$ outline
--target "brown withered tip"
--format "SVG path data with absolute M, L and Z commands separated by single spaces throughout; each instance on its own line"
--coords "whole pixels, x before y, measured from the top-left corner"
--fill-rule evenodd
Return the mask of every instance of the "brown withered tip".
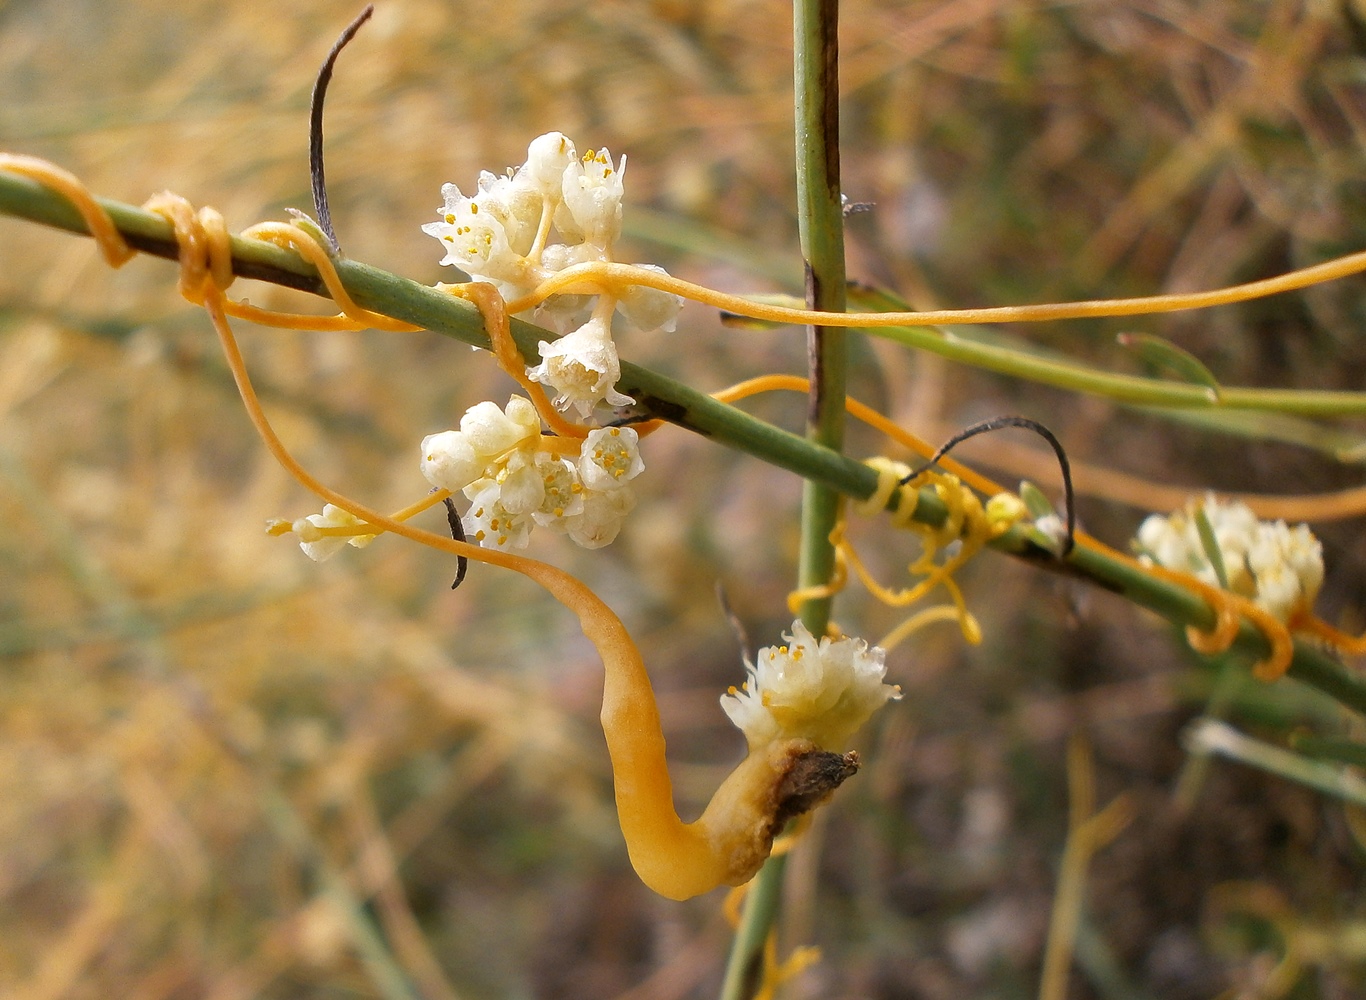
M 813 809 L 823 801 L 841 784 L 859 770 L 860 758 L 856 751 L 840 754 L 813 748 L 793 755 L 791 765 L 777 787 L 776 796 L 775 828 L 779 828 L 789 820 Z

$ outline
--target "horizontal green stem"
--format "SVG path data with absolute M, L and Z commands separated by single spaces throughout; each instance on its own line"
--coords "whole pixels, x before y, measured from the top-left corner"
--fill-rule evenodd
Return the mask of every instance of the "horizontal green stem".
M 865 499 L 877 489 L 877 475 L 869 466 L 760 420 L 692 388 L 625 361 L 619 386 L 663 419 L 809 479 L 819 481 L 854 499 Z M 1213 611 L 1196 595 L 1141 572 L 1125 564 L 1079 546 L 1064 563 L 1034 545 L 1027 531 L 1016 528 L 992 544 L 996 548 L 1027 559 L 1046 569 L 1081 576 L 1177 623 L 1208 629 L 1214 625 Z M 468 302 L 371 266 L 342 259 L 337 269 L 346 288 L 362 307 L 482 347 L 489 347 L 480 315 Z M 313 268 L 292 252 L 262 241 L 233 238 L 235 273 L 326 296 L 327 292 Z M 64 198 L 27 179 L 0 171 L 0 212 L 85 235 L 85 223 Z M 1290 674 L 1366 715 L 1366 683 L 1316 647 L 1297 642 Z M 174 260 L 178 255 L 170 225 L 161 217 L 119 202 L 101 201 L 130 244 L 146 252 Z M 529 324 L 513 321 L 513 335 L 527 359 L 538 359 L 537 343 L 554 335 Z M 921 490 L 915 517 L 923 523 L 941 525 L 946 514 L 943 504 L 932 490 Z M 1249 656 L 1261 657 L 1269 650 L 1262 635 L 1246 623 L 1237 643 Z
M 657 417 L 857 498 L 866 498 L 876 490 L 877 474 L 864 464 L 777 427 L 677 381 L 625 361 L 618 387 Z M 340 258 L 335 265 L 344 286 L 360 306 L 487 350 L 489 343 L 479 311 L 470 303 L 433 288 L 356 261 Z M 232 237 L 233 273 L 328 297 L 328 293 L 313 267 L 293 252 L 264 241 Z M 0 170 L 0 212 L 80 234 L 88 234 L 84 221 L 65 198 L 35 182 Z M 98 199 L 132 247 L 174 261 L 179 255 L 170 224 L 159 215 L 117 201 Z M 550 331 L 513 319 L 511 332 L 523 356 L 532 364 L 540 360 L 538 342 L 556 338 Z M 944 505 L 931 490 L 922 490 L 916 516 L 931 526 L 943 523 Z
M 1073 362 L 955 336 L 949 328 L 899 327 L 864 328 L 866 333 L 976 367 L 1048 385 L 1128 403 L 1170 408 L 1245 410 L 1299 414 L 1303 416 L 1338 417 L 1366 415 L 1366 392 L 1250 388 L 1220 386 L 1216 397 L 1206 385 L 1112 373 Z M 867 311 L 890 312 L 909 311 L 909 305 L 886 292 L 857 288 L 851 290 L 851 303 Z

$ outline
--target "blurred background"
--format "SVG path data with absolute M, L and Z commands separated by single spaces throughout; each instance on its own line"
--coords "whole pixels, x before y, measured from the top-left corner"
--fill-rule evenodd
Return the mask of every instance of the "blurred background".
M 616 828 L 598 709 L 601 667 L 569 615 L 523 579 L 479 565 L 454 595 L 450 559 L 390 538 L 318 566 L 262 526 L 318 508 L 268 457 L 248 427 L 205 315 L 177 297 L 172 266 L 142 257 L 111 273 L 85 240 L 0 218 L 0 993 L 15 998 L 678 998 L 715 996 L 730 936 L 718 893 L 680 904 L 654 897 L 632 875 Z M 785 987 L 787 997 L 1033 997 L 1067 822 L 1066 743 L 1079 733 L 1093 746 L 1100 803 L 1127 791 L 1138 817 L 1093 863 L 1070 996 L 1081 998 L 1361 997 L 1362 855 L 1343 810 L 1301 789 L 1229 764 L 1190 769 L 1178 736 L 1225 668 L 1195 658 L 1172 629 L 1117 600 L 985 553 L 958 578 L 987 638 L 973 649 L 948 625 L 928 630 L 890 656 L 890 676 L 907 694 L 858 738 L 866 767 L 821 814 L 790 865 L 783 945 L 819 944 L 824 959 Z M 848 197 L 875 206 L 849 221 L 850 277 L 897 290 L 920 306 L 988 305 L 1191 290 L 1262 277 L 1366 246 L 1366 11 L 1359 2 L 1122 0 L 1061 4 L 1000 0 L 847 0 L 842 6 L 843 176 Z M 792 161 L 790 12 L 779 0 L 384 0 L 339 63 L 327 104 L 327 164 L 335 226 L 348 255 L 427 283 L 443 280 L 437 245 L 418 229 L 440 206 L 440 185 L 522 162 L 529 139 L 552 128 L 630 159 L 622 256 L 731 291 L 800 291 Z M 55 159 L 104 195 L 137 204 L 163 187 L 222 210 L 234 230 L 308 205 L 307 107 L 315 70 L 359 3 L 0 1 L 0 147 Z M 640 505 L 613 546 L 590 554 L 537 534 L 530 554 L 574 570 L 621 613 L 655 674 L 682 814 L 693 816 L 743 750 L 716 697 L 742 677 L 739 646 L 714 597 L 719 582 L 756 644 L 777 642 L 794 573 L 799 482 L 676 430 L 649 439 Z M 869 341 L 858 343 L 851 391 L 934 441 L 984 416 L 1022 412 L 1051 426 L 1074 457 L 1175 487 L 1298 493 L 1357 484 L 1361 468 L 1341 459 L 1361 432 L 1262 422 L 1250 437 L 1020 383 Z M 417 442 L 513 386 L 486 357 L 436 335 L 290 333 L 238 327 L 260 394 L 284 440 L 319 478 L 364 501 L 395 510 L 421 495 Z M 1196 314 L 997 331 L 1121 371 L 1143 370 L 1114 335 L 1146 331 L 1180 342 L 1228 384 L 1361 388 L 1366 300 L 1355 278 L 1299 295 Z M 804 370 L 801 332 L 723 330 L 713 312 L 689 305 L 676 333 L 621 338 L 622 355 L 711 391 L 759 373 Z M 1293 684 L 1241 685 L 1233 664 L 1230 717 L 1253 733 L 1342 726 L 1332 705 Z M 1362 533 L 1349 523 L 1322 526 L 1329 574 L 1319 611 L 1347 628 L 1366 626 Z M 963 450 L 1054 489 L 1055 467 L 1010 434 Z M 855 529 L 882 580 L 899 581 L 918 547 L 877 521 Z M 1080 504 L 1089 530 L 1122 547 L 1145 511 L 1100 496 Z M 854 586 L 836 607 L 845 630 L 876 640 L 899 620 Z M 1321 933 L 1300 975 L 1268 981 L 1287 938 Z M 325 311 L 302 296 L 244 282 L 233 293 L 276 308 Z M 1214 902 L 1244 884 L 1277 920 L 1242 919 Z M 800 398 L 759 398 L 749 409 L 799 428 Z M 888 451 L 871 433 L 850 431 L 852 454 Z

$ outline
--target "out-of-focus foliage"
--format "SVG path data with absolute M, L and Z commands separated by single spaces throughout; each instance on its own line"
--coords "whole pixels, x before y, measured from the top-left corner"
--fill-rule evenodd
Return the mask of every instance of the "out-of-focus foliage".
M 717 896 L 677 905 L 653 897 L 631 875 L 616 830 L 597 710 L 600 667 L 566 615 L 524 582 L 479 566 L 453 596 L 451 561 L 387 539 L 318 567 L 261 526 L 316 510 L 251 436 L 203 315 L 176 298 L 171 268 L 143 258 L 109 274 L 86 241 L 0 220 L 0 843 L 0 993 L 27 998 L 374 997 L 405 975 L 427 996 L 683 997 L 713 994 L 728 939 Z M 1138 0 L 1050 6 L 998 0 L 846 1 L 842 6 L 845 192 L 876 207 L 850 219 L 850 275 L 894 287 L 923 305 L 975 305 L 1184 290 L 1264 276 L 1366 244 L 1366 32 L 1357 3 Z M 790 940 L 821 944 L 825 959 L 789 988 L 798 996 L 1032 996 L 1066 819 L 1063 740 L 1078 727 L 1094 742 L 1102 800 L 1129 789 L 1139 817 L 1093 864 L 1075 996 L 1193 998 L 1256 980 L 1268 956 L 1201 919 L 1217 884 L 1252 879 L 1333 936 L 1358 918 L 1359 853 L 1339 812 L 1302 790 L 1216 765 L 1185 813 L 1172 804 L 1181 723 L 1202 704 L 1215 673 L 1126 607 L 986 554 L 960 578 L 988 639 L 970 651 L 948 628 L 923 634 L 889 661 L 907 696 L 862 737 L 866 768 L 816 823 L 790 872 Z M 628 156 L 626 226 L 638 258 L 730 290 L 800 290 L 793 203 L 789 13 L 779 0 L 385 1 L 339 64 L 326 120 L 333 215 L 347 254 L 425 281 L 439 280 L 438 249 L 419 229 L 440 203 L 439 185 L 522 160 L 528 140 L 550 128 Z M 0 2 L 0 141 L 60 162 L 102 193 L 133 202 L 165 187 L 222 209 L 235 229 L 307 204 L 306 103 L 318 63 L 353 10 L 333 3 L 100 3 Z M 760 644 L 785 624 L 800 486 L 785 475 L 669 431 L 649 439 L 639 507 L 612 548 L 586 555 L 538 537 L 535 554 L 574 568 L 622 613 L 654 669 L 684 811 L 703 801 L 743 746 L 715 699 L 743 670 L 713 592 L 718 580 Z M 326 482 L 393 509 L 421 494 L 416 442 L 510 385 L 485 358 L 433 335 L 300 334 L 243 329 L 257 385 L 283 436 Z M 932 439 L 979 417 L 1014 410 L 1046 421 L 1074 454 L 1166 482 L 1292 493 L 1350 483 L 1361 474 L 1306 451 L 1233 439 L 906 355 L 883 343 L 857 347 L 852 390 Z M 1150 321 L 1078 323 L 1017 333 L 1120 369 L 1135 364 L 1112 340 L 1123 329 L 1173 339 L 1227 383 L 1360 388 L 1365 310 L 1359 280 L 1269 302 Z M 805 363 L 799 332 L 723 331 L 708 312 L 689 306 L 676 333 L 622 340 L 623 354 L 708 388 Z M 1366 602 L 1359 531 L 1325 531 L 1329 572 L 1320 611 L 1359 629 Z M 1280 728 L 1330 711 L 1287 684 L 1234 692 L 1240 721 Z M 1347 997 L 1363 986 L 1349 951 L 1331 951 L 1300 980 L 1297 996 Z M 896 621 L 855 591 L 836 608 L 845 628 L 873 640 Z M 1122 542 L 1138 512 L 1091 500 L 1082 512 L 1096 533 Z M 884 579 L 914 555 L 910 545 L 878 539 Z M 258 305 L 315 308 L 275 288 L 246 290 Z M 761 400 L 755 409 L 796 427 L 801 403 Z M 854 431 L 857 454 L 885 447 Z

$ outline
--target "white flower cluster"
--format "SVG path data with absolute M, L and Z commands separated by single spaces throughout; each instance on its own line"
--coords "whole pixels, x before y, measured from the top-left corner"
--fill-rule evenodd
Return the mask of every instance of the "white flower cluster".
M 1323 582 L 1324 572 L 1321 544 L 1304 524 L 1291 528 L 1283 521 L 1260 521 L 1246 505 L 1237 502 L 1223 503 L 1211 494 L 1166 517 L 1151 515 L 1139 526 L 1136 543 L 1146 557 L 1167 568 L 1185 572 L 1218 587 L 1219 578 L 1204 549 L 1195 516 L 1201 507 L 1215 537 L 1230 591 L 1251 599 L 1281 621 L 1287 621 L 1294 611 L 1311 607 Z
M 540 422 L 533 404 L 525 397 L 513 396 L 504 411 L 486 400 L 470 408 L 461 419 L 460 428 L 426 436 L 422 443 L 421 472 L 434 487 L 464 493 L 472 502 L 463 522 L 467 538 L 481 545 L 498 549 L 525 548 L 531 529 L 538 525 L 562 532 L 584 548 L 598 548 L 615 540 L 623 519 L 637 504 L 631 481 L 644 469 L 634 428 L 609 426 L 588 432 L 576 461 L 563 456 L 551 447 L 564 439 L 541 437 Z
M 455 184 L 444 184 L 440 221 L 422 226 L 423 231 L 442 241 L 447 252 L 441 263 L 457 266 L 475 278 L 492 282 L 509 301 L 527 294 L 551 275 L 575 264 L 612 260 L 613 245 L 620 235 L 625 157 L 615 166 L 606 148 L 579 157 L 572 141 L 559 132 L 549 132 L 530 143 L 526 163 L 501 175 L 482 171 L 475 194 L 466 197 Z M 555 390 L 557 407 L 587 414 L 601 401 L 616 407 L 633 401 L 613 389 L 620 375 L 619 358 L 609 329 L 613 312 L 619 308 L 627 322 L 641 329 L 672 331 L 683 300 L 678 296 L 634 285 L 617 297 L 605 296 L 595 305 L 589 295 L 558 295 L 538 309 L 537 317 L 561 332 L 574 328 L 557 342 L 540 342 L 541 364 L 527 369 L 531 378 Z M 552 227 L 564 242 L 547 243 Z
M 806 738 L 826 749 L 841 747 L 880 706 L 901 696 L 899 687 L 885 684 L 885 651 L 849 637 L 834 640 L 824 636 L 818 642 L 800 620 L 796 620 L 789 635 L 784 635 L 787 644 L 759 650 L 756 666 L 746 663 L 748 679 L 740 689 L 732 688 L 720 699 L 724 712 L 745 735 L 751 751 L 778 739 Z

